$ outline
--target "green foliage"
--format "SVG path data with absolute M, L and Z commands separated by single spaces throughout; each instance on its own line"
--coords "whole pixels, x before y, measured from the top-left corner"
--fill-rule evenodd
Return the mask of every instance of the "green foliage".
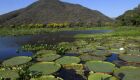
M 36 60 L 39 61 L 47 61 L 45 62 L 53 61 L 59 58 L 60 57 L 62 57 L 60 55 L 49 53 L 45 53 L 47 54 L 41 54 L 37 56 L 36 55 Z
M 119 58 L 127 62 L 138 63 L 140 63 L 140 56 L 128 54 L 121 54 L 123 55 L 119 55 Z
M 66 64 L 79 63 L 80 62 L 80 58 L 71 56 L 64 56 L 64 57 L 57 59 L 55 62 L 63 65 Z
M 39 72 L 45 75 L 51 74 L 58 71 L 61 67 L 61 65 L 53 62 L 41 62 L 34 64 L 30 67 L 29 66 L 29 71 L 33 73 L 38 72 Z
M 5 66 L 10 66 L 8 67 L 16 66 L 27 63 L 28 62 L 32 60 L 32 58 L 31 57 L 23 56 L 16 56 L 18 57 L 14 57 L 7 60 L 3 61 L 2 65 Z
M 64 79 L 57 77 L 56 79 L 55 76 L 49 75 L 47 76 L 42 76 L 38 78 L 32 78 L 29 80 L 62 80 Z
M 117 69 L 114 71 L 114 75 L 121 79 L 122 80 L 140 80 L 140 75 L 139 77 L 140 71 L 140 67 L 126 66 L 124 66 L 119 69 Z
M 0 78 L 4 79 L 5 80 L 9 79 L 10 80 L 15 80 L 20 77 L 19 76 L 18 72 L 10 70 L 0 70 Z
M 69 64 L 63 65 L 63 68 L 68 69 L 81 70 L 85 69 L 84 68 L 83 64 L 78 64 L 72 63 L 74 64 Z
M 56 54 L 58 53 L 54 50 L 41 50 L 37 52 L 34 56 L 38 61 L 52 61 L 60 57 L 61 56 Z
M 28 44 L 24 45 L 20 48 L 24 51 L 37 51 L 45 49 L 53 49 L 57 47 L 54 45 L 41 44 L 37 44 L 31 45 L 32 44 Z
M 112 75 L 101 73 L 92 73 L 88 76 L 88 80 L 119 80 L 117 78 L 112 76 Z
M 93 54 L 91 55 L 100 56 L 108 56 L 112 54 L 108 51 L 106 50 L 96 50 L 90 54 Z
M 56 51 L 54 50 L 41 50 L 37 52 L 36 55 L 38 56 L 41 55 L 39 56 L 46 54 L 56 54 Z
M 115 70 L 115 65 L 109 62 L 101 61 L 90 61 L 86 62 L 86 64 L 87 68 L 91 71 L 98 72 L 109 73 L 113 72 L 114 68 Z
M 140 14 L 139 13 L 140 7 L 136 8 L 137 9 L 127 11 L 126 13 L 122 15 L 117 18 L 117 22 L 121 24 L 121 25 L 130 26 L 139 26 L 140 24 Z
M 80 56 L 81 60 L 84 61 L 99 60 L 101 60 L 102 61 L 106 59 L 106 57 L 104 56 L 95 56 L 87 54 L 84 54 Z

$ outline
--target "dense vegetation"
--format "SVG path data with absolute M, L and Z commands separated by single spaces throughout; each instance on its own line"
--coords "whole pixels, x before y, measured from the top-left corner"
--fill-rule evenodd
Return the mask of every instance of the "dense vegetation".
M 117 22 L 119 25 L 132 26 L 139 26 L 140 24 L 140 4 L 138 7 L 133 10 L 129 10 L 122 15 L 117 18 Z

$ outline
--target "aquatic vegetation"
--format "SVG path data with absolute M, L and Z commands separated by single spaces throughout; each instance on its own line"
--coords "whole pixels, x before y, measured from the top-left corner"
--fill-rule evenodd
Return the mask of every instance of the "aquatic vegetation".
M 95 56 L 88 54 L 84 54 L 80 56 L 82 62 L 83 61 L 87 61 L 96 60 L 94 61 L 98 60 L 103 61 L 107 58 L 104 56 Z
M 112 54 L 107 50 L 95 50 L 95 51 L 91 53 L 91 55 L 100 56 L 108 56 Z
M 37 56 L 39 56 L 40 54 L 40 56 L 44 54 L 54 54 L 58 53 L 54 50 L 41 50 L 37 52 L 36 55 Z
M 29 67 L 29 71 L 33 73 L 35 72 L 39 72 L 45 75 L 51 74 L 58 71 L 61 67 L 61 65 L 53 62 L 38 62 L 40 63 L 33 64 L 33 65 Z
M 45 54 L 41 54 L 37 56 L 36 55 L 36 60 L 39 61 L 47 61 L 45 62 L 53 61 L 59 58 L 60 56 L 61 58 L 61 56 L 57 54 L 47 53 Z
M 117 78 L 112 76 L 112 75 L 101 73 L 92 73 L 88 76 L 88 80 L 120 80 L 118 79 Z
M 26 44 L 22 46 L 21 49 L 21 50 L 26 51 L 37 51 L 47 49 L 53 49 L 57 47 L 54 45 L 41 44 Z
M 66 64 L 79 63 L 80 62 L 80 58 L 71 56 L 64 56 L 64 57 L 57 59 L 55 62 L 63 65 Z
M 119 55 L 119 58 L 127 62 L 129 62 L 132 63 L 130 62 L 135 63 L 140 63 L 140 56 L 128 54 L 121 54 L 123 55 Z
M 140 78 L 139 73 L 140 75 L 140 67 L 126 66 L 121 67 L 119 70 L 119 68 L 114 71 L 114 75 L 118 77 L 119 79 L 126 80 L 131 80 L 136 79 L 134 80 L 139 80 Z
M 31 57 L 23 56 L 16 56 L 18 57 L 14 57 L 6 60 L 2 62 L 3 67 L 4 66 L 8 66 L 11 67 L 12 66 L 16 66 L 27 63 L 28 62 L 32 60 L 32 58 Z
M 3 80 L 3 79 L 6 80 L 6 79 L 15 80 L 20 77 L 17 71 L 7 70 L 0 70 L 0 79 Z
M 132 55 L 136 55 L 136 56 L 140 55 L 140 50 L 139 49 L 133 50 L 130 49 L 126 51 L 126 53 Z
M 51 75 L 47 75 L 49 76 L 42 76 L 38 78 L 32 78 L 29 80 L 62 80 L 64 79 L 57 77 L 56 79 L 55 76 Z
M 115 65 L 109 62 L 101 61 L 87 61 L 86 64 L 87 68 L 91 71 L 96 72 L 108 73 L 112 73 L 115 68 Z
M 87 44 L 89 43 L 84 40 L 77 40 L 73 42 L 74 45 L 78 47 L 83 47 L 87 45 L 89 45 Z
M 68 69 L 81 70 L 85 69 L 84 68 L 83 64 L 79 64 L 71 63 L 73 64 L 69 64 L 63 65 L 63 68 Z

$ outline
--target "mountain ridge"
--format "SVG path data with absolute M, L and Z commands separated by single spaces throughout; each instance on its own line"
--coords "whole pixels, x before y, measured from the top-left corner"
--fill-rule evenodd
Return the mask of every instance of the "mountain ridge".
M 34 23 L 32 24 L 38 23 L 43 24 L 52 23 L 56 23 L 73 22 L 77 22 L 90 23 L 97 24 L 98 21 L 103 22 L 101 23 L 110 22 L 112 21 L 112 19 L 106 16 L 100 12 L 96 10 L 92 10 L 82 6 L 78 4 L 75 4 L 64 2 L 57 0 L 40 0 L 38 1 L 37 1 L 25 8 L 20 9 L 3 15 L 0 15 L 0 25 L 16 25 L 27 24 Z

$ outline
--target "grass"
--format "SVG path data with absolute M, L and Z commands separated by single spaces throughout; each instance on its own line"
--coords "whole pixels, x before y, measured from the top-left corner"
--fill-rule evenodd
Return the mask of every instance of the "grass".
M 110 28 L 111 30 L 115 30 L 113 32 L 100 34 L 78 34 L 73 37 L 77 38 L 95 38 L 100 37 L 98 38 L 105 37 L 140 37 L 140 27 L 118 27 L 116 28 Z
M 0 35 L 3 36 L 12 35 L 12 36 L 16 35 L 17 36 L 22 35 L 26 35 L 41 34 L 51 32 L 67 31 L 71 31 L 82 30 L 105 30 L 112 29 L 112 27 L 94 27 L 90 28 L 84 27 L 80 27 L 76 28 L 29 28 L 31 29 L 25 28 L 19 28 L 21 29 L 15 28 L 1 28 L 0 31 Z

